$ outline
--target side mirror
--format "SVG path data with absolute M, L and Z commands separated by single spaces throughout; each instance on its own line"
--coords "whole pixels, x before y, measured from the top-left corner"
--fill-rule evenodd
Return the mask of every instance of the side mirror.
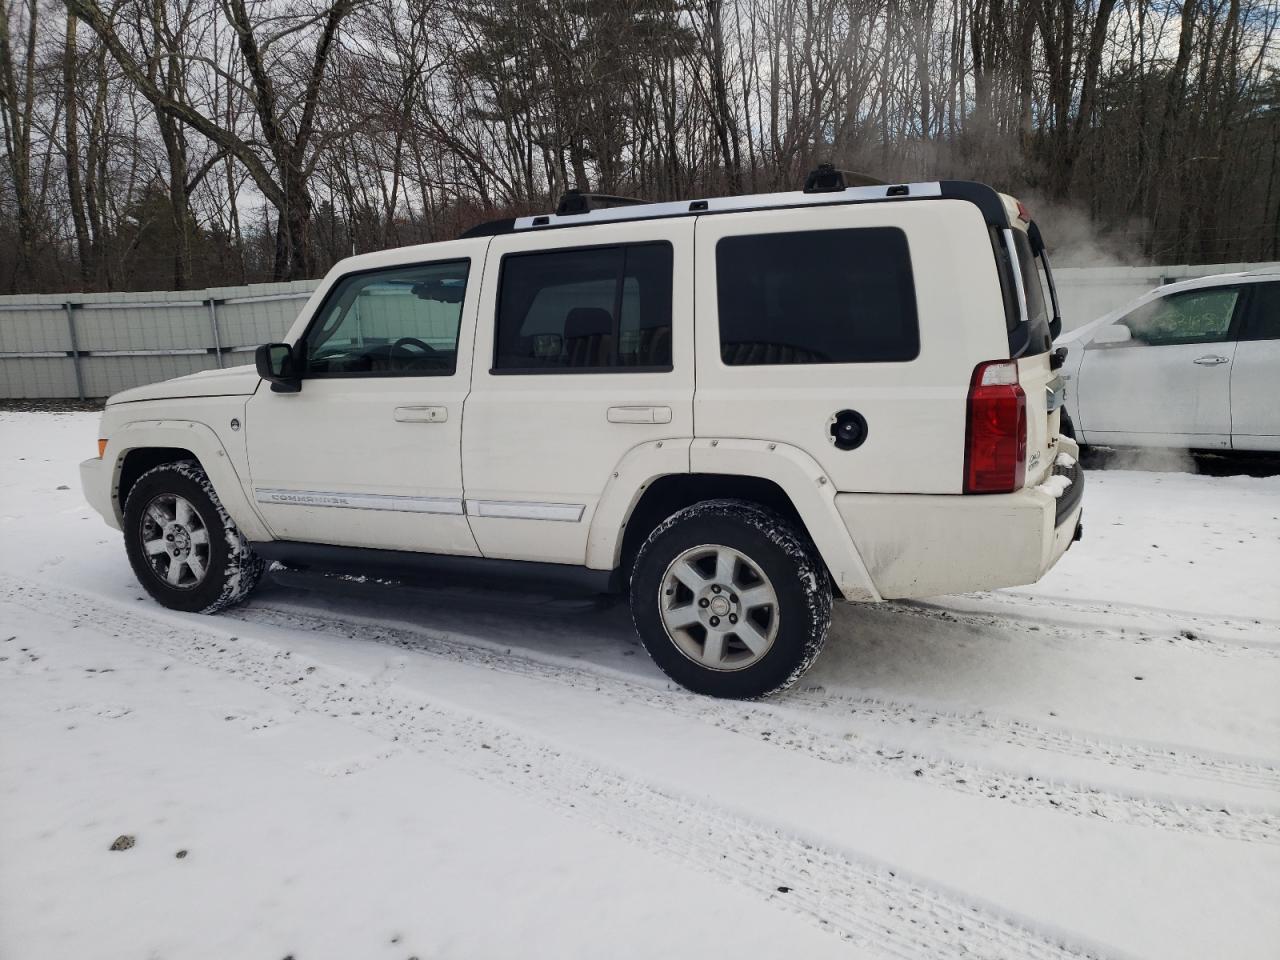
M 282 343 L 275 343 L 258 346 L 255 356 L 257 373 L 263 379 L 271 383 L 273 392 L 299 392 L 301 388 L 301 380 L 295 368 L 294 356 L 290 345 Z
M 1133 339 L 1131 330 L 1125 324 L 1117 323 L 1102 328 L 1093 336 L 1092 343 L 1102 345 L 1117 345 L 1129 342 Z

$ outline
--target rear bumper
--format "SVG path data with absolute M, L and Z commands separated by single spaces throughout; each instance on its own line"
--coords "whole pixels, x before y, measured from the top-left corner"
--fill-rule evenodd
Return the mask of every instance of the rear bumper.
M 83 461 L 80 465 L 81 484 L 84 497 L 91 507 L 101 515 L 108 525 L 117 530 L 121 528 L 120 519 L 117 515 L 112 496 L 113 479 L 111 465 L 99 457 Z
M 1004 495 L 914 495 L 838 494 L 834 501 L 881 596 L 887 599 L 923 597 L 1023 585 L 1037 581 L 1057 562 L 1075 539 L 1083 508 L 1083 473 L 1077 465 L 1067 469 L 1071 483 L 1059 497 L 1039 486 Z

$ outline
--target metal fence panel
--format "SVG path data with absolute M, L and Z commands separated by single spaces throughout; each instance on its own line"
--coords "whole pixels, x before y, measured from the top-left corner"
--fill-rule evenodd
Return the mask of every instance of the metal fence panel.
M 42 357 L 0 358 L 0 397 L 11 399 L 52 399 L 73 398 L 77 396 L 77 385 L 72 358 L 65 356 L 48 358 Z
M 55 304 L 47 306 L 34 306 L 30 309 L 0 309 L 0 354 L 26 354 L 48 352 L 64 352 L 71 349 L 71 345 L 64 304 Z
M 170 350 L 211 349 L 214 345 L 208 319 L 208 310 L 204 304 L 176 306 L 150 304 L 124 307 L 86 304 L 74 308 L 79 346 L 82 351 Z
M 131 387 L 217 367 L 249 363 L 256 345 L 282 339 L 319 281 L 301 281 L 192 291 L 114 294 L 0 296 L 0 398 L 28 399 L 35 398 L 104 397 Z M 1230 265 L 1066 268 L 1055 270 L 1063 306 L 1065 330 L 1071 330 L 1122 305 L 1167 280 L 1261 268 L 1280 268 L 1280 264 L 1234 264 Z M 390 335 L 402 326 L 402 308 L 390 298 L 384 303 L 369 303 L 371 329 Z
M 132 387 L 216 368 L 216 357 L 210 353 L 180 355 L 87 356 L 81 359 L 86 397 L 106 397 Z

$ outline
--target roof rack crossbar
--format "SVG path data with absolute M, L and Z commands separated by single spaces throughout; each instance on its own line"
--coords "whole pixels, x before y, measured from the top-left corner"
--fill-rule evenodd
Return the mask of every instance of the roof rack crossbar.
M 885 181 L 867 174 L 838 169 L 830 162 L 823 162 L 807 175 L 803 188 L 803 193 L 840 192 L 850 187 L 887 185 Z
M 557 206 L 556 216 L 565 216 L 582 214 L 597 210 L 628 206 L 644 205 L 648 202 L 637 198 L 587 192 L 572 189 L 563 194 Z

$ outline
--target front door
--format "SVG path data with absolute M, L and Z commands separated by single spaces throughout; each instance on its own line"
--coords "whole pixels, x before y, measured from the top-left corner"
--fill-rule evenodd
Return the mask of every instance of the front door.
M 693 218 L 634 223 L 621 243 L 615 229 L 591 226 L 551 231 L 530 231 L 493 238 L 485 271 L 498 280 L 487 284 L 479 309 L 472 390 L 467 400 L 462 445 L 467 508 L 473 534 L 484 556 L 584 564 L 588 534 L 597 503 L 623 457 L 633 448 L 671 438 L 690 438 L 693 433 Z
M 458 337 L 475 316 L 484 244 L 471 244 L 458 257 L 354 272 L 335 281 L 294 348 L 303 375 L 300 393 L 277 393 L 263 383 L 247 405 L 246 424 L 252 495 L 275 538 L 337 545 L 472 555 L 478 553 L 463 510 L 460 453 L 463 405 L 470 382 L 470 336 Z
M 1230 447 L 1232 363 L 1236 348 L 1235 328 L 1241 294 L 1239 287 L 1217 286 L 1174 293 L 1148 303 L 1116 321 L 1130 329 L 1132 339 L 1117 344 L 1092 343 L 1087 346 L 1079 377 L 1078 394 L 1082 428 L 1090 443 L 1129 445 L 1222 448 Z

